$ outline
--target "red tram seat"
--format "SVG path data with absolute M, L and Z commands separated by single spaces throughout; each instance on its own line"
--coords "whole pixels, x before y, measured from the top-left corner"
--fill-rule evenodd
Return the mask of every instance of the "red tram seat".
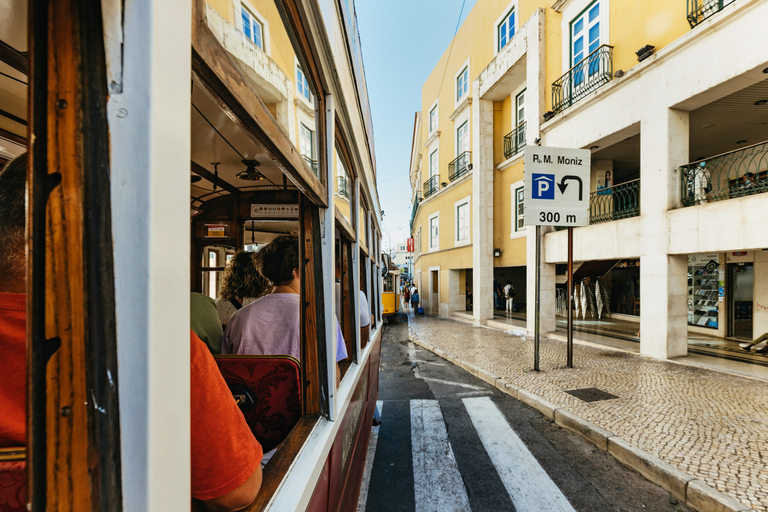
M 271 450 L 286 438 L 301 417 L 301 406 L 300 365 L 297 359 L 288 355 L 214 355 L 215 359 L 222 374 L 255 437 L 262 446 L 265 453 Z
M 26 450 L 23 448 L 4 448 L 0 450 L 0 511 L 5 512 L 27 512 L 25 491 L 26 487 L 25 474 L 26 460 L 25 462 Z

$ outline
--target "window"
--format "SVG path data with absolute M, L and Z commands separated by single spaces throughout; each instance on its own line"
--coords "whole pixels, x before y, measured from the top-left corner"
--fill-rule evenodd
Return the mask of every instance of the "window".
M 434 176 L 438 175 L 439 171 L 438 164 L 438 149 L 435 149 L 429 156 L 429 177 L 431 178 Z
M 469 240 L 470 233 L 469 222 L 470 215 L 469 208 L 469 202 L 464 202 L 456 207 L 456 224 L 457 228 L 456 237 L 456 241 L 464 241 Z
M 576 65 L 593 52 L 600 46 L 600 4 L 599 0 L 591 5 L 574 20 L 571 24 L 571 46 L 572 66 Z M 590 65 L 590 75 L 598 69 L 595 62 L 594 70 L 591 62 Z M 581 81 L 574 80 L 577 84 Z
M 519 231 L 525 228 L 524 217 L 524 187 L 520 187 L 515 189 L 514 196 L 515 207 L 514 214 L 514 231 Z
M 515 32 L 515 13 L 513 8 L 497 27 L 498 45 L 497 51 L 498 51 L 505 47 L 507 43 L 511 40 Z
M 307 127 L 302 123 L 300 123 L 300 146 L 301 154 L 310 158 L 310 159 L 314 159 L 314 132 Z
M 311 93 L 309 87 L 308 82 L 300 66 L 297 65 L 296 69 L 297 91 L 299 95 L 304 97 L 307 101 L 311 101 Z
M 468 129 L 469 125 L 469 121 L 465 121 L 457 130 L 457 143 L 456 148 L 457 152 L 457 156 L 460 155 L 466 151 L 469 151 L 469 134 Z
M 429 246 L 430 250 L 439 249 L 439 212 L 429 218 Z
M 262 23 L 250 12 L 242 6 L 241 11 L 243 27 L 243 32 L 246 36 L 251 41 L 262 50 L 264 49 L 263 39 L 264 29 Z
M 469 69 L 466 65 L 459 74 L 456 80 L 457 80 L 456 85 L 457 93 L 456 102 L 460 101 L 468 92 L 468 77 Z
M 431 133 L 435 131 L 437 127 L 438 122 L 437 117 L 437 105 L 436 105 L 430 110 L 429 115 L 429 133 Z
M 417 234 L 415 246 L 416 253 L 417 255 L 421 253 L 421 225 L 419 225 L 419 227 L 417 231 Z
M 515 101 L 516 109 L 516 127 L 520 127 L 525 121 L 525 112 L 524 99 L 526 90 L 525 89 L 516 96 L 516 103 Z M 520 128 L 517 132 L 517 147 L 521 147 L 526 143 L 525 136 L 525 130 Z

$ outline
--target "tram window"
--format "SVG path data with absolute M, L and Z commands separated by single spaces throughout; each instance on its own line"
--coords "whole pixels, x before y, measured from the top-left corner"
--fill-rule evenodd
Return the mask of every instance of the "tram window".
M 218 294 L 218 271 L 208 271 L 208 295 L 212 298 L 216 298 Z M 214 268 L 218 266 L 218 252 L 214 250 L 208 250 L 208 267 Z
M 394 278 L 393 274 L 387 274 L 384 278 L 383 292 L 393 292 L 394 290 Z

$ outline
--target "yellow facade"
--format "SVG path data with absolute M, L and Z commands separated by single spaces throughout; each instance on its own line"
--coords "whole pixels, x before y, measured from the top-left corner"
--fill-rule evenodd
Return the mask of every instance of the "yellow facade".
M 528 127 L 529 133 L 538 133 L 542 114 L 553 109 L 551 85 L 568 71 L 572 62 L 571 23 L 594 6 L 594 2 L 574 0 L 569 1 L 485 0 L 476 4 L 422 86 L 421 124 L 414 136 L 414 152 L 421 155 L 411 166 L 414 201 L 421 201 L 412 220 L 412 235 L 418 244 L 414 261 L 414 277 L 421 275 L 421 286 L 427 288 L 429 269 L 439 267 L 439 302 L 441 306 L 456 301 L 450 294 L 449 271 L 474 269 L 472 244 L 456 248 L 456 200 L 472 195 L 473 171 L 451 183 L 448 164 L 458 156 L 457 128 L 468 120 L 469 136 L 466 146 L 473 154 L 472 161 L 476 161 L 479 145 L 475 139 L 478 129 L 474 125 L 478 101 L 473 90 L 477 79 L 495 58 L 497 25 L 512 8 L 516 12 L 515 35 L 510 44 L 525 31 L 524 25 L 539 13 L 543 13 L 543 33 L 540 40 L 544 47 L 542 104 L 535 127 Z M 524 58 L 515 73 L 523 77 L 518 85 L 511 86 L 504 99 L 493 97 L 493 230 L 492 247 L 483 247 L 483 251 L 500 250 L 500 255 L 493 258 L 493 267 L 525 267 L 527 238 L 522 230 L 516 230 L 514 217 L 515 201 L 514 189 L 519 187 L 524 175 L 522 152 L 507 160 L 504 154 L 503 137 L 517 127 L 515 95 L 523 87 L 538 87 L 538 78 L 525 77 L 527 70 Z M 613 46 L 613 71 L 627 71 L 639 64 L 635 51 L 646 45 L 654 45 L 657 52 L 691 30 L 677 3 L 654 0 L 638 3 L 598 0 L 604 17 L 599 20 L 604 25 L 599 44 Z M 437 192 L 425 198 L 423 186 L 430 177 L 430 154 L 436 150 L 439 162 Z M 468 101 L 457 98 L 457 75 L 466 64 L 469 68 Z M 429 218 L 439 212 L 439 250 L 430 250 Z M 430 130 L 431 111 L 437 106 L 437 130 Z M 463 270 L 460 274 L 460 295 L 464 289 L 466 275 Z M 476 219 L 470 218 L 471 231 L 475 229 Z M 476 243 L 473 232 L 470 241 Z

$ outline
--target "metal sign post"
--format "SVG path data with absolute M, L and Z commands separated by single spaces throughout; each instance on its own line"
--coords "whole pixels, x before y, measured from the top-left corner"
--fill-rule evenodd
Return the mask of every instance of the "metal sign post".
M 573 286 L 573 226 L 585 226 L 589 224 L 589 201 L 591 154 L 589 150 L 533 146 L 527 146 L 525 150 L 524 201 L 524 220 L 526 226 L 536 226 L 535 311 L 534 370 L 539 371 L 540 356 L 541 248 L 541 225 L 566 226 L 568 230 L 568 321 L 567 366 L 573 367 L 573 342 L 572 338 L 573 316 L 572 306 Z

